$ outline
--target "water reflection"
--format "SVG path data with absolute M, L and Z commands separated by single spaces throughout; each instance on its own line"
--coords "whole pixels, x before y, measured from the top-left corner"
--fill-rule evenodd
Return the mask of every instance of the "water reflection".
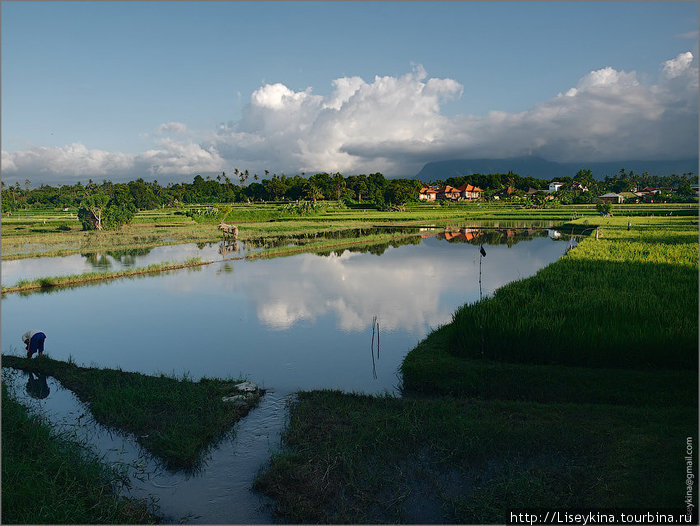
M 41 399 L 48 397 L 50 390 L 47 381 L 47 376 L 42 373 L 37 373 L 29 372 L 28 375 L 28 379 L 26 385 L 26 391 L 32 398 Z
M 80 255 L 85 258 L 87 263 L 97 270 L 103 270 L 108 269 L 112 267 L 112 263 L 111 259 L 106 255 L 108 254 L 94 252 L 96 253 L 82 254 Z
M 554 241 L 548 234 L 526 235 L 491 234 L 488 230 L 464 228 L 423 230 L 422 234 L 379 245 L 257 261 L 225 259 L 194 271 L 183 270 L 136 280 L 105 282 L 96 286 L 56 290 L 54 294 L 8 295 L 2 299 L 0 333 L 4 342 L 15 341 L 27 324 L 41 327 L 52 334 L 51 358 L 66 360 L 70 357 L 79 365 L 118 368 L 150 374 L 189 374 L 191 378 L 244 376 L 269 389 L 260 405 L 237 425 L 236 437 L 212 449 L 205 473 L 195 476 L 146 471 L 148 478 L 132 486 L 132 496 L 156 495 L 172 523 L 186 516 L 187 522 L 218 523 L 271 523 L 272 516 L 260 510 L 261 501 L 249 490 L 254 474 L 269 457 L 269 450 L 277 446 L 285 417 L 284 406 L 293 391 L 322 388 L 373 393 L 398 392 L 397 370 L 405 354 L 431 329 L 448 322 L 457 306 L 479 300 L 479 266 L 482 243 L 488 253 L 488 266 L 484 258 L 482 284 L 487 295 L 511 280 L 527 277 L 560 257 L 569 244 Z M 106 433 L 100 435 L 101 451 L 109 451 L 109 458 L 136 465 L 144 459 L 135 442 L 121 442 Z M 51 396 L 35 403 L 43 404 L 64 394 L 50 378 Z M 82 406 L 69 406 L 71 425 L 81 421 Z M 221 243 L 201 247 L 222 259 Z M 40 377 L 25 390 L 43 395 Z M 365 355 L 370 342 L 371 364 Z M 185 250 L 201 250 L 189 244 Z M 152 250 L 161 257 L 168 253 Z
M 479 300 L 479 244 L 490 237 L 487 230 L 474 237 L 475 242 L 446 241 L 443 229 L 430 237 L 412 236 L 377 246 L 332 251 L 322 255 L 307 253 L 266 260 L 221 260 L 211 265 L 135 279 L 113 281 L 71 289 L 56 289 L 52 294 L 8 295 L 2 299 L 2 338 L 11 342 L 27 323 L 40 325 L 56 337 L 51 357 L 66 360 L 70 354 L 76 362 L 148 373 L 189 373 L 195 376 L 246 376 L 262 385 L 287 390 L 330 388 L 374 392 L 395 391 L 397 369 L 403 356 L 432 329 L 449 321 L 457 306 Z M 489 256 L 482 269 L 482 293 L 486 296 L 508 282 L 531 275 L 563 254 L 568 244 L 554 241 L 546 235 L 509 245 L 505 236 L 506 243 L 484 244 Z M 381 361 L 376 362 L 376 381 L 368 367 L 366 352 L 374 315 L 381 321 Z M 220 257 L 220 243 L 208 248 Z
M 218 253 L 224 258 L 239 254 L 240 249 L 238 241 L 234 240 L 225 240 L 220 243 Z
M 268 498 L 251 490 L 254 478 L 258 471 L 269 459 L 270 452 L 279 446 L 279 437 L 285 422 L 288 397 L 269 392 L 262 398 L 258 407 L 234 426 L 234 430 L 209 452 L 203 471 L 196 474 L 168 471 L 159 460 L 151 455 L 139 445 L 134 436 L 107 429 L 95 422 L 88 408 L 51 376 L 47 378 L 51 394 L 39 401 L 27 395 L 17 378 L 20 372 L 4 367 L 2 371 L 2 380 L 14 397 L 50 422 L 58 432 L 74 438 L 90 449 L 105 462 L 116 464 L 129 480 L 128 486 L 118 487 L 122 495 L 151 501 L 154 511 L 163 515 L 165 524 L 273 524 Z

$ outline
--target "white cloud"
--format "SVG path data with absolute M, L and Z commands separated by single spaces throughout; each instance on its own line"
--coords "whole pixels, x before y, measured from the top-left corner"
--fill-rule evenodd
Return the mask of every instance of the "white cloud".
M 310 89 L 296 93 L 282 84 L 266 85 L 254 93 L 240 122 L 221 131 L 211 143 L 226 156 L 252 161 L 266 159 L 274 166 L 309 171 L 321 170 L 354 173 L 380 170 L 390 175 L 413 175 L 426 161 L 454 157 L 503 157 L 532 154 L 559 161 L 689 157 L 697 154 L 697 59 L 688 51 L 662 64 L 658 84 L 642 85 L 636 74 L 607 67 L 589 72 L 563 95 L 545 101 L 522 113 L 490 112 L 485 115 L 463 115 L 448 119 L 440 112 L 443 101 L 462 96 L 463 86 L 451 79 L 430 78 L 420 65 L 402 77 L 376 77 L 369 83 L 356 76 L 333 80 L 334 91 L 327 97 L 312 95 Z
M 160 125 L 157 129 L 157 134 L 167 134 L 172 133 L 179 134 L 183 134 L 187 132 L 187 127 L 185 124 L 178 122 L 169 122 Z
M 134 164 L 146 170 L 153 175 L 168 174 L 190 175 L 200 172 L 213 172 L 222 170 L 226 164 L 217 151 L 211 147 L 205 148 L 191 141 L 183 142 L 167 138 L 159 141 L 160 148 L 149 150 L 141 154 L 134 156 Z
M 2 152 L 3 171 L 7 173 L 22 172 L 29 174 L 64 173 L 76 175 L 106 175 L 114 172 L 119 173 L 125 172 L 133 167 L 133 161 L 130 155 L 121 153 L 114 153 L 96 149 L 89 149 L 81 143 L 73 143 L 62 147 L 48 147 L 38 146 L 16 152 Z
M 426 82 L 427 73 L 418 65 L 412 72 L 401 77 L 376 76 L 371 84 L 358 77 L 341 78 L 333 81 L 334 91 L 327 97 L 313 95 L 310 89 L 296 93 L 281 84 L 267 85 L 255 91 L 244 111 L 242 120 L 234 127 L 224 127 L 211 143 L 226 155 L 252 161 L 259 160 L 265 153 L 275 167 L 293 164 L 291 168 L 308 171 L 318 170 L 352 172 L 392 169 L 393 160 L 384 161 L 376 156 L 366 160 L 350 152 L 357 144 L 366 145 L 390 142 L 429 144 L 441 135 L 449 120 L 440 114 L 440 105 L 442 101 L 461 95 L 462 88 L 455 80 L 431 78 Z
M 587 73 L 576 84 L 561 94 L 520 113 L 493 111 L 483 115 L 461 115 L 449 118 L 440 111 L 444 102 L 463 96 L 463 86 L 451 78 L 430 78 L 420 64 L 401 77 L 377 76 L 369 82 L 359 77 L 345 77 L 332 80 L 333 91 L 327 96 L 314 95 L 311 88 L 296 92 L 283 84 L 265 84 L 252 93 L 239 122 L 222 125 L 206 138 L 195 139 L 184 123 L 170 122 L 157 127 L 155 148 L 136 155 L 89 149 L 79 142 L 65 147 L 34 147 L 18 152 L 2 152 L 3 171 L 7 174 L 56 174 L 116 176 L 129 173 L 175 174 L 185 176 L 240 167 L 260 171 L 340 171 L 346 174 L 381 171 L 387 175 L 414 175 L 425 162 L 446 158 L 503 157 L 531 154 L 558 161 L 670 158 L 695 156 L 698 150 L 698 58 L 686 51 L 660 65 L 658 82 L 642 83 L 636 73 L 605 67 Z

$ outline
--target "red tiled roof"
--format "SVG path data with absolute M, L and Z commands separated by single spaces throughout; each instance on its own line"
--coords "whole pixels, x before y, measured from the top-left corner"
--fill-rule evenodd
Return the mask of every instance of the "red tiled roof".
M 461 232 L 444 232 L 444 236 L 445 240 L 449 241 L 456 238 L 460 238 L 469 241 L 478 237 L 481 235 L 481 232 L 474 232 L 470 231 L 465 233 Z
M 470 184 L 466 184 L 457 188 L 458 191 L 463 192 L 482 192 L 483 190 L 477 187 Z

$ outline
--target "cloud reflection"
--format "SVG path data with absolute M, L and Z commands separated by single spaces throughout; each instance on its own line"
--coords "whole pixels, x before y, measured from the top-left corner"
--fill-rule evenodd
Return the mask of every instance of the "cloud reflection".
M 327 256 L 308 254 L 267 261 L 247 262 L 237 268 L 235 288 L 252 302 L 260 322 L 272 330 L 288 330 L 296 324 L 330 315 L 335 318 L 337 327 L 345 331 L 359 331 L 369 328 L 373 316 L 378 316 L 383 330 L 401 330 L 417 334 L 450 321 L 455 305 L 476 301 L 478 297 L 479 246 L 465 244 L 451 244 L 431 237 L 418 245 L 390 248 L 380 257 L 370 254 L 345 251 Z M 538 238 L 508 247 L 504 245 L 491 246 L 483 263 L 482 284 L 485 292 L 490 293 L 508 282 L 528 276 L 561 256 L 566 248 L 565 243 L 557 243 L 547 238 Z

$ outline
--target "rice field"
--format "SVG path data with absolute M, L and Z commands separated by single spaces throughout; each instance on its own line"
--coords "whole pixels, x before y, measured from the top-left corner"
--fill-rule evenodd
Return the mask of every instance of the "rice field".
M 372 397 L 328 391 L 300 393 L 284 437 L 285 450 L 271 459 L 270 467 L 257 478 L 256 487 L 275 498 L 275 510 L 281 521 L 305 523 L 507 523 L 512 509 L 666 509 L 697 522 L 697 495 L 692 496 L 693 509 L 685 505 L 683 452 L 687 441 L 697 442 L 698 246 L 697 216 L 632 217 L 629 231 L 627 217 L 585 217 L 566 225 L 587 236 L 563 258 L 532 277 L 506 285 L 489 298 L 460 308 L 450 323 L 434 331 L 406 356 L 402 365 L 403 398 Z

